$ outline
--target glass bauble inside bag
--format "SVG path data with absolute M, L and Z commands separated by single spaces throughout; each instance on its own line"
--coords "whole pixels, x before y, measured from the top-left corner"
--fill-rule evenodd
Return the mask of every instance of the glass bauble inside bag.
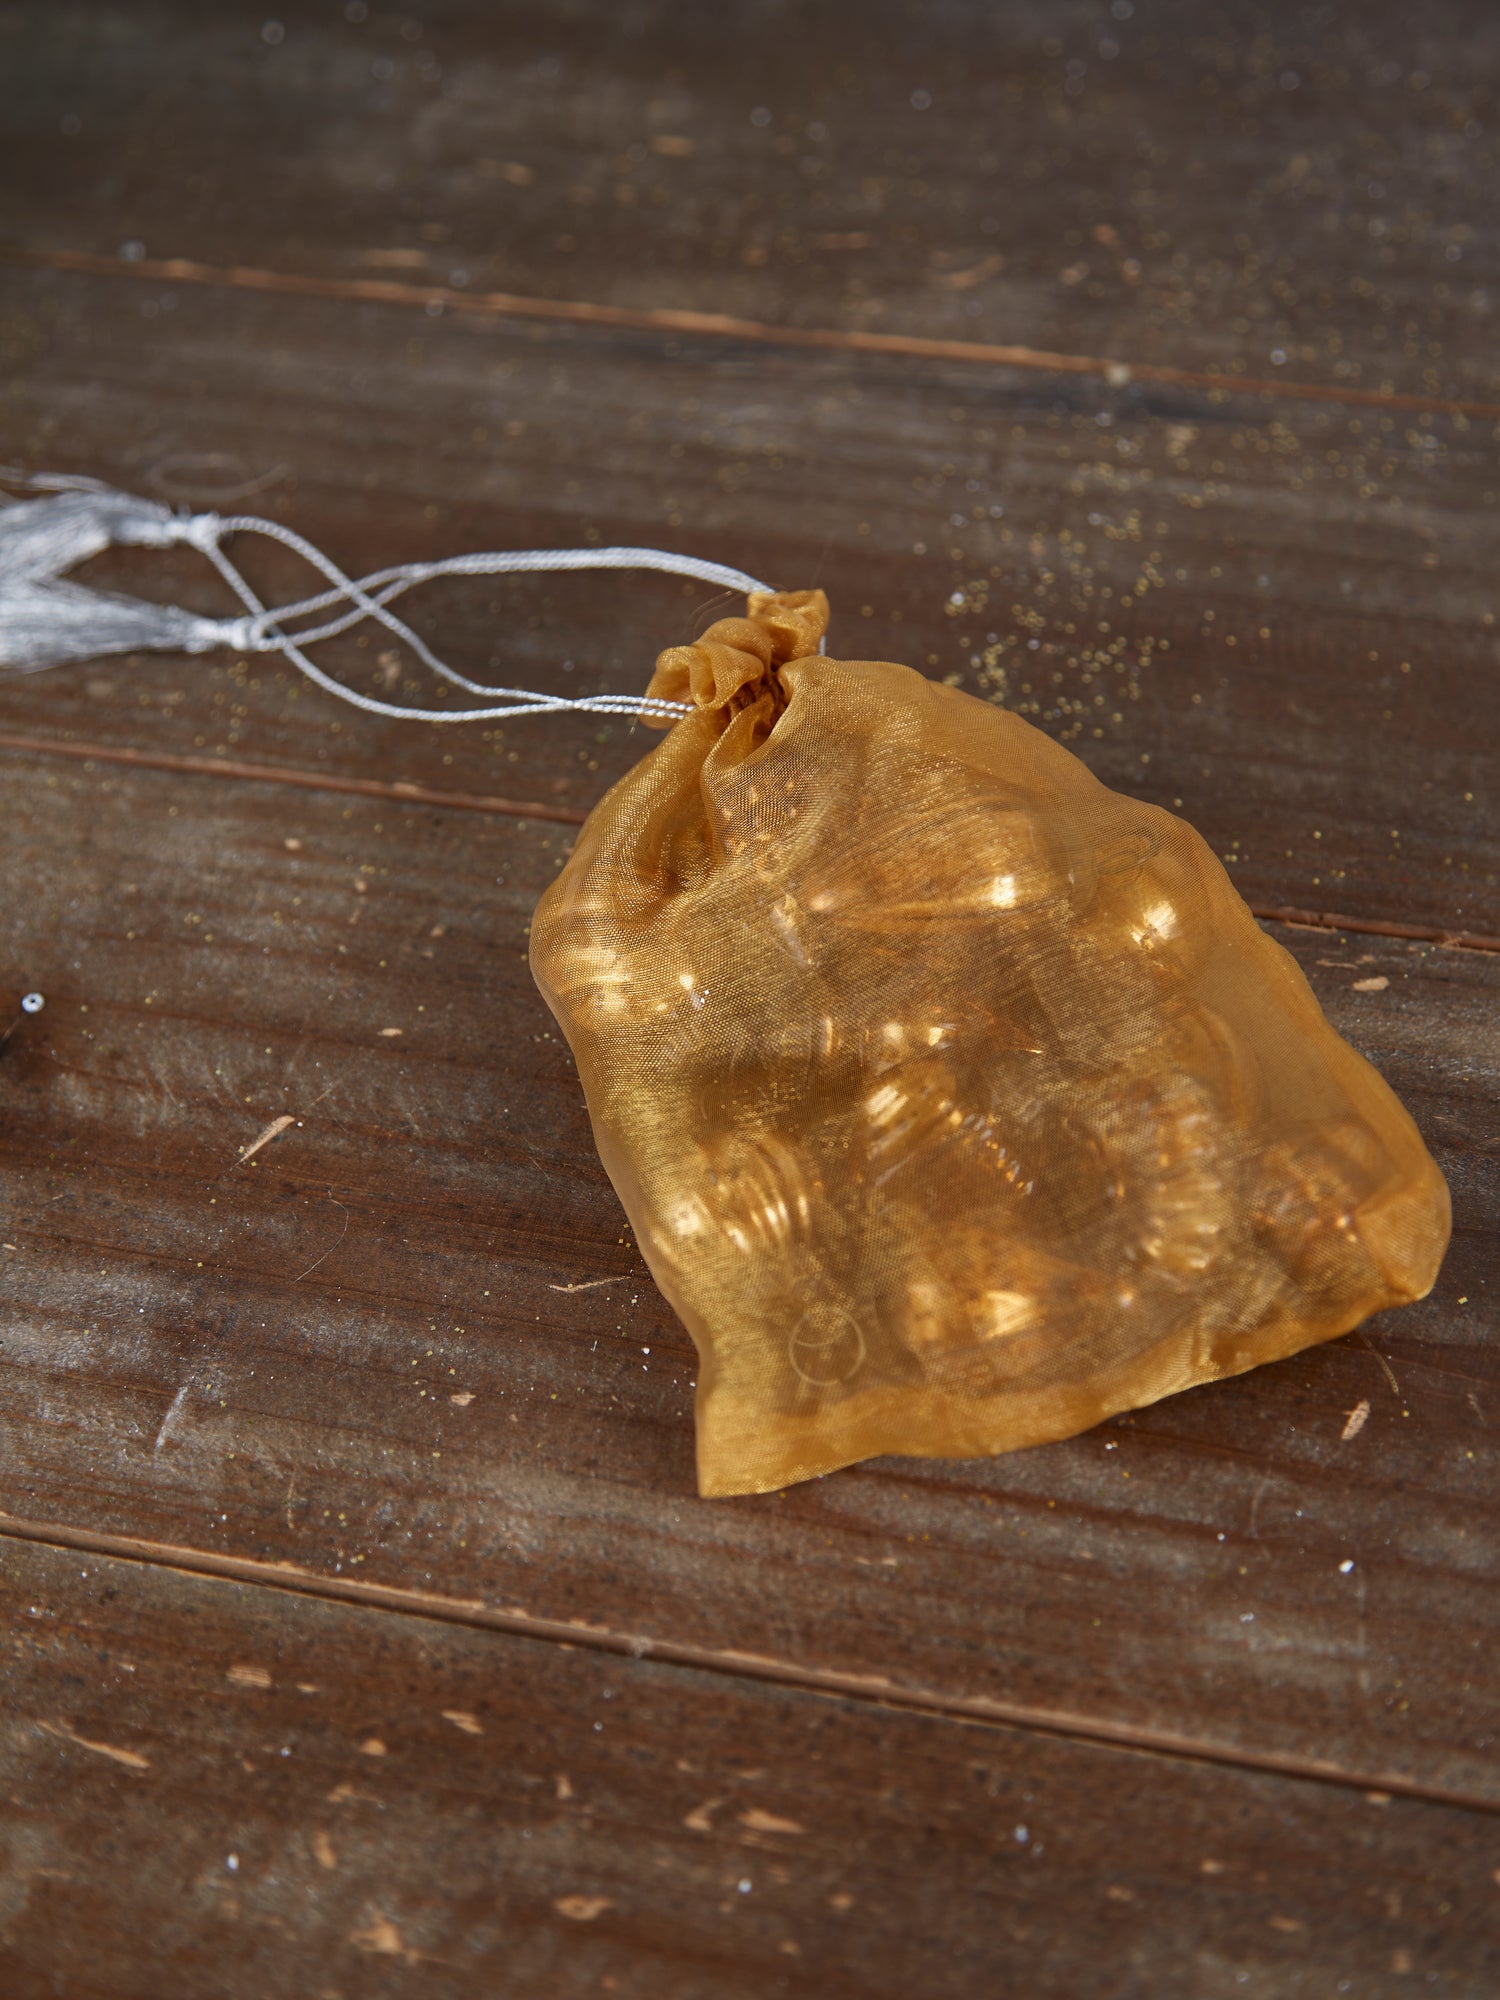
M 694 706 L 596 808 L 533 921 L 532 968 L 575 1053 L 600 1151 L 655 1278 L 696 1342 L 699 1489 L 712 1496 L 771 1490 L 878 1453 L 980 1456 L 1070 1435 L 1117 1411 L 1292 1353 L 1431 1288 L 1449 1233 L 1448 1191 L 1410 1118 L 1378 1074 L 1333 1032 L 1293 959 L 1259 928 L 1204 841 L 1179 818 L 1106 789 L 1074 756 L 1018 717 L 892 663 L 836 661 L 819 651 L 828 604 L 813 592 L 752 595 L 748 612 L 661 656 L 649 695 Z

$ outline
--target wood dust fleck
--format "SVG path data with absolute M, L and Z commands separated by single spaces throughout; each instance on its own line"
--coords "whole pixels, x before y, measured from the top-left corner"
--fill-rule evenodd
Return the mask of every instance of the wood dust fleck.
M 1346 1420 L 1341 1433 L 1341 1441 L 1350 1441 L 1362 1431 L 1370 1415 L 1371 1405 L 1369 1399 L 1362 1399 L 1346 1415 Z
M 751 1809 L 739 1815 L 739 1823 L 754 1832 L 796 1835 L 804 1833 L 806 1829 L 801 1823 L 758 1809 Z
M 1388 977 L 1381 975 L 1357 980 L 1352 983 L 1352 991 L 1359 993 L 1372 993 L 1384 991 L 1389 987 L 1390 982 Z
M 95 1754 L 103 1756 L 131 1769 L 143 1771 L 150 1768 L 150 1759 L 136 1752 L 83 1737 L 65 1723 L 41 1721 L 38 1726 L 47 1733 L 72 1743 Z
M 282 1114 L 265 1127 L 256 1139 L 239 1153 L 238 1164 L 245 1164 L 264 1147 L 276 1139 L 296 1122 L 293 1114 Z
M 559 1914 L 574 1921 L 583 1922 L 593 1921 L 612 1906 L 611 1900 L 605 1897 L 584 1895 L 569 1895 L 555 1900 L 553 1906 Z
M 383 1917 L 376 1917 L 368 1927 L 350 1933 L 349 1942 L 359 1949 L 379 1955 L 400 1956 L 412 1959 L 417 1955 L 407 1952 L 399 1930 L 391 1921 Z
M 312 1844 L 314 1854 L 320 1866 L 327 1870 L 334 1870 L 337 1866 L 337 1856 L 326 1831 L 319 1828 L 313 1835 Z
M 972 265 L 959 269 L 934 274 L 937 283 L 947 289 L 954 291 L 965 291 L 973 289 L 1005 268 L 1006 259 L 1003 254 L 996 252 L 988 255 Z
M 477 1736 L 483 1734 L 483 1727 L 472 1712 L 451 1709 L 442 1711 L 442 1717 L 464 1733 Z
M 227 1678 L 234 1685 L 245 1688 L 268 1689 L 272 1686 L 272 1676 L 268 1669 L 261 1666 L 249 1664 L 234 1664 L 227 1671 Z

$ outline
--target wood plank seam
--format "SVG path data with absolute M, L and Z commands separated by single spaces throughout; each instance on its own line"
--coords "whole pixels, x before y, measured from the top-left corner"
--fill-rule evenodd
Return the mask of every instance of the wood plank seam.
M 264 783 L 371 798 L 401 804 L 428 804 L 439 808 L 581 826 L 589 815 L 580 809 L 490 795 L 448 791 L 407 782 L 354 778 L 236 760 L 142 751 L 130 747 L 89 745 L 0 731 L 0 750 L 161 771 L 165 773 Z M 1319 911 L 1292 906 L 1250 904 L 1246 904 L 1256 918 L 1300 928 L 1385 937 L 1433 944 L 1445 949 L 1490 953 L 1500 952 L 1500 937 Z
M 127 746 L 102 747 L 0 732 L 0 750 L 149 769 L 180 775 L 225 778 L 246 782 L 271 783 L 406 804 L 430 804 L 447 808 L 526 819 L 542 819 L 581 827 L 588 814 L 575 808 L 489 795 L 444 791 L 407 782 L 356 778 L 234 760 L 138 750 Z
M 653 1638 L 410 1589 L 330 1577 L 288 1564 L 225 1556 L 186 1547 L 0 1514 L 0 1538 L 107 1557 L 408 1616 L 760 1682 L 953 1722 L 1015 1730 L 1221 1767 L 1240 1769 L 1328 1786 L 1500 1815 L 1500 1802 L 1480 1794 L 1383 1773 L 1360 1773 L 1327 1761 L 1263 1751 L 1251 1753 L 1197 1739 L 989 1697 L 957 1697 L 896 1684 L 883 1677 L 802 1666 L 771 1657 Z
M 5 261 L 55 271 L 389 305 L 499 319 L 518 318 L 767 345 L 1097 377 L 1116 388 L 1142 382 L 1288 400 L 1489 419 L 1500 417 L 1500 404 L 1340 385 L 1281 381 L 1004 344 L 834 328 L 803 328 L 683 309 L 623 307 L 499 292 L 475 293 L 439 285 L 412 285 L 388 280 L 319 278 L 250 267 L 218 267 L 187 259 L 121 258 L 79 251 L 33 251 L 22 248 L 7 252 Z

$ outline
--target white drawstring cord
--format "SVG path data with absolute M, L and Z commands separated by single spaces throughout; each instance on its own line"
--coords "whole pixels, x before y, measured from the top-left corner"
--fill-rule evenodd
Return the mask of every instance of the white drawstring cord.
M 107 652 L 185 648 L 198 653 L 219 647 L 280 655 L 314 684 L 356 708 L 397 719 L 448 723 L 567 711 L 678 719 L 692 705 L 625 693 L 566 698 L 478 683 L 450 668 L 388 605 L 415 585 L 448 577 L 613 569 L 650 569 L 749 594 L 770 588 L 742 572 L 703 559 L 647 548 L 622 547 L 484 553 L 393 566 L 353 580 L 304 536 L 260 517 L 180 514 L 82 477 L 46 474 L 23 476 L 0 470 L 0 479 L 50 497 L 0 508 L 0 666 L 24 671 Z M 244 617 L 217 620 L 60 581 L 63 570 L 112 544 L 162 547 L 175 543 L 194 547 L 210 561 L 245 608 Z M 305 648 L 346 632 L 368 619 L 378 622 L 442 679 L 487 701 L 484 707 L 453 711 L 407 707 L 362 694 L 331 678 L 308 657 Z M 265 607 L 222 545 L 241 532 L 261 534 L 299 555 L 327 579 L 331 588 L 288 605 Z M 320 624 L 289 633 L 288 623 L 346 606 Z

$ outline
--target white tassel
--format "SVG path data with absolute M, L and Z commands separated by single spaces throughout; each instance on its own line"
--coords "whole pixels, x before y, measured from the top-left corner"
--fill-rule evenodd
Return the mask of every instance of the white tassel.
M 319 687 L 358 708 L 391 717 L 444 723 L 567 710 L 676 718 L 691 706 L 640 696 L 609 694 L 571 699 L 475 683 L 445 664 L 388 606 L 414 585 L 446 576 L 593 569 L 656 569 L 746 594 L 770 588 L 741 572 L 693 557 L 629 547 L 480 554 L 391 567 L 360 580 L 351 579 L 304 537 L 258 517 L 183 514 L 92 481 L 45 474 L 28 479 L 0 472 L 0 477 L 45 496 L 0 506 L 0 669 L 25 672 L 109 653 L 144 650 L 278 652 Z M 111 546 L 165 547 L 187 544 L 202 552 L 239 597 L 246 616 L 217 619 L 60 580 L 63 571 Z M 486 706 L 462 710 L 415 709 L 384 702 L 341 685 L 315 665 L 304 650 L 368 619 L 378 621 L 441 678 L 485 700 Z M 331 587 L 293 604 L 266 608 L 225 552 L 223 541 L 240 532 L 263 534 L 302 555 Z M 310 617 L 315 623 L 287 630 Z
M 0 667 L 27 672 L 66 662 L 122 651 L 164 649 L 197 652 L 244 643 L 250 621 L 207 619 L 180 609 L 59 581 L 61 572 L 115 544 L 164 547 L 178 541 L 202 545 L 201 517 L 177 516 L 159 505 L 107 489 L 79 487 L 0 508 Z

